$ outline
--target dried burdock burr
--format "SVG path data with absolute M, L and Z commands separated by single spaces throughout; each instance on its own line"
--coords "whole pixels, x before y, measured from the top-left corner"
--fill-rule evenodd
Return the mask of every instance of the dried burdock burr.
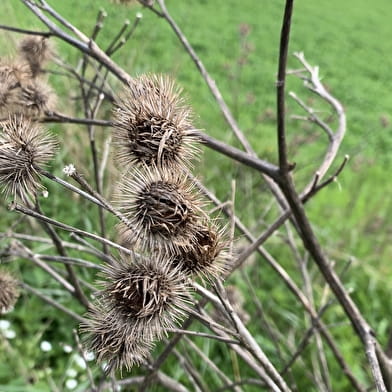
M 119 231 L 122 242 L 132 244 L 140 249 L 149 250 L 162 249 L 174 254 L 178 246 L 187 247 L 195 238 L 199 227 L 198 223 L 202 214 L 200 197 L 195 194 L 193 185 L 184 174 L 153 168 L 144 168 L 144 170 L 136 170 L 120 181 L 120 191 L 117 197 L 119 208 L 127 219 L 129 224 L 119 224 Z
M 153 343 L 147 340 L 135 336 L 130 332 L 127 320 L 113 312 L 108 311 L 104 304 L 98 304 L 91 308 L 88 315 L 88 319 L 81 327 L 82 332 L 85 333 L 84 340 L 86 347 L 94 352 L 99 363 L 106 363 L 105 369 L 106 373 L 111 373 L 124 367 L 129 370 L 135 365 L 140 365 L 145 361 L 153 347 Z
M 4 64 L 0 66 L 0 118 L 4 119 L 8 117 L 9 113 L 13 113 L 18 110 L 18 96 L 20 91 L 21 85 L 30 79 L 31 75 L 25 65 L 18 64 Z
M 16 82 L 21 83 L 22 83 L 31 79 L 31 72 L 29 67 L 27 64 L 20 62 L 7 62 L 0 64 L 0 78 L 2 78 L 8 76 L 12 76 Z
M 180 95 L 181 90 L 175 87 L 174 82 L 168 77 L 152 75 L 150 76 L 142 76 L 131 81 L 125 90 L 122 96 L 116 103 L 116 108 L 114 112 L 114 124 L 113 139 L 117 149 L 117 158 L 121 164 L 129 167 L 136 165 L 154 165 L 165 168 L 178 168 L 189 163 L 191 159 L 198 150 L 194 143 L 198 141 L 192 123 L 191 109 L 187 106 Z
M 41 188 L 39 169 L 44 167 L 47 163 L 54 155 L 57 149 L 57 144 L 54 138 L 40 127 L 29 120 L 21 116 L 13 116 L 8 120 L 0 123 L 0 183 L 6 196 L 11 195 L 14 197 L 19 197 L 22 201 L 26 201 L 29 196 L 34 196 L 35 192 Z
M 7 271 L 3 269 L 0 269 L 0 314 L 6 313 L 10 311 L 14 306 L 16 302 L 19 295 L 19 292 L 17 280 Z
M 53 110 L 55 101 L 55 95 L 50 87 L 44 80 L 37 79 L 32 79 L 30 69 L 24 64 L 18 62 L 13 64 L 7 64 L 0 66 L 0 115 L 2 120 L 12 114 L 23 115 L 27 117 L 35 117 L 42 116 L 45 112 L 49 112 Z
M 100 282 L 102 289 L 97 295 L 97 302 L 93 309 L 89 311 L 86 322 L 82 326 L 82 330 L 87 332 L 86 340 L 88 345 L 97 355 L 98 360 L 107 361 L 110 369 L 116 369 L 124 366 L 129 368 L 136 364 L 142 363 L 154 345 L 154 341 L 166 334 L 166 329 L 174 327 L 183 317 L 187 313 L 189 298 L 188 287 L 181 272 L 165 260 L 162 255 L 156 255 L 149 257 L 135 256 L 123 258 L 113 264 L 106 266 L 101 274 L 104 280 Z
M 29 65 L 32 77 L 34 78 L 40 73 L 45 62 L 50 58 L 51 54 L 51 48 L 47 37 L 28 36 L 22 40 L 19 45 L 19 52 L 22 59 Z
M 195 229 L 196 234 L 191 246 L 182 247 L 178 247 L 173 258 L 173 265 L 179 268 L 187 275 L 195 275 L 209 279 L 217 279 L 222 277 L 227 268 L 228 256 L 226 249 L 228 244 L 224 234 L 224 230 L 219 230 L 213 222 L 207 221 Z
M 184 276 L 179 269 L 173 267 L 171 262 L 165 258 L 163 254 L 156 254 L 149 256 L 134 256 L 132 260 L 123 258 L 115 264 L 106 267 L 104 273 L 106 279 L 103 283 L 102 298 L 112 315 L 127 321 L 127 328 L 132 335 L 150 341 L 163 336 L 167 328 L 172 328 L 184 315 L 188 307 L 189 288 L 185 281 Z
M 16 95 L 15 92 L 18 86 L 18 82 L 11 73 L 6 73 L 2 74 L 0 70 L 0 117 L 6 117 L 11 110 L 12 112 L 12 108 L 15 102 Z
M 38 117 L 54 109 L 55 96 L 52 90 L 46 82 L 37 79 L 35 80 L 31 80 L 22 84 L 18 90 L 16 99 L 17 107 L 14 111 L 28 117 Z

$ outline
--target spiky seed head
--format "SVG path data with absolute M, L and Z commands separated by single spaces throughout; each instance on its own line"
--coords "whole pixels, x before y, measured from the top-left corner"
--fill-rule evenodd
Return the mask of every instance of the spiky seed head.
M 142 170 L 135 170 L 130 177 L 124 178 L 120 184 L 120 193 L 118 197 L 119 208 L 128 220 L 128 225 L 120 224 L 119 231 L 123 242 L 134 244 L 141 249 L 165 249 L 173 253 L 177 246 L 187 246 L 195 237 L 198 222 L 202 213 L 200 200 L 193 190 L 193 185 L 184 174 L 153 168 L 146 168 Z
M 9 112 L 12 111 L 12 108 L 15 103 L 16 97 L 16 90 L 18 87 L 18 82 L 12 74 L 8 73 L 2 74 L 0 71 L 0 116 L 3 118 L 7 117 Z
M 85 337 L 86 345 L 96 353 L 98 361 L 106 361 L 108 365 L 107 371 L 111 372 L 122 367 L 129 369 L 133 366 L 143 363 L 148 356 L 154 345 L 154 341 L 161 338 L 165 333 L 166 328 L 171 328 L 182 319 L 188 308 L 189 296 L 188 287 L 184 280 L 183 275 L 160 255 L 150 258 L 127 255 L 127 259 L 123 258 L 104 268 L 101 276 L 104 280 L 100 282 L 102 289 L 96 296 L 96 303 L 88 312 L 86 320 L 81 326 L 82 331 L 86 333 Z
M 38 168 L 43 168 L 56 152 L 57 146 L 55 139 L 40 127 L 29 120 L 20 116 L 13 116 L 7 121 L 0 123 L 0 183 L 6 196 L 20 197 L 22 201 L 26 201 L 29 195 L 33 196 L 37 189 L 41 188 Z
M 19 63 L 5 64 L 0 66 L 0 110 L 1 120 L 12 114 L 19 115 L 23 115 L 29 117 L 42 116 L 45 112 L 53 110 L 55 103 L 55 95 L 47 83 L 39 79 L 32 79 L 31 73 L 26 65 Z
M 213 222 L 207 222 L 196 229 L 195 238 L 190 247 L 181 247 L 177 248 L 177 253 L 173 259 L 173 265 L 179 268 L 185 273 L 191 275 L 196 275 L 210 279 L 217 279 L 222 278 L 227 266 L 227 261 L 228 255 L 226 250 L 227 242 L 224 237 L 224 230 L 219 230 Z
M 52 111 L 54 107 L 55 100 L 55 96 L 52 89 L 44 82 L 40 80 L 36 79 L 23 83 L 18 91 L 17 102 L 17 112 L 25 116 L 30 117 L 35 117 L 42 116 L 45 112 Z
M 197 140 L 192 124 L 191 111 L 180 96 L 181 90 L 176 87 L 170 78 L 162 76 L 152 75 L 150 76 L 142 76 L 131 81 L 121 97 L 117 102 L 114 112 L 114 125 L 113 140 L 118 149 L 117 157 L 120 163 L 125 166 L 144 165 L 154 165 L 166 168 L 178 168 L 189 162 L 198 149 L 194 144 Z
M 163 254 L 155 254 L 150 257 L 135 256 L 130 260 L 124 258 L 112 265 L 106 267 L 104 271 L 105 280 L 101 283 L 103 287 L 100 296 L 112 317 L 121 319 L 131 335 L 146 340 L 151 341 L 162 336 L 167 328 L 172 328 L 178 321 L 182 319 L 187 309 L 188 297 L 188 286 L 184 280 L 184 276 L 179 269 L 173 267 L 171 261 L 164 258 Z
M 21 86 L 25 82 L 30 79 L 31 75 L 28 71 L 25 66 L 18 64 L 6 64 L 0 65 L 0 118 L 3 119 L 7 118 L 10 113 L 14 113 L 19 110 L 17 108 L 18 104 L 18 97 Z
M 30 69 L 28 65 L 22 62 L 5 62 L 1 64 L 0 65 L 0 78 L 2 78 L 6 76 L 12 76 L 18 83 L 22 83 L 32 78 Z
M 81 326 L 81 330 L 85 333 L 83 340 L 88 349 L 95 353 L 98 362 L 107 364 L 105 370 L 108 373 L 112 373 L 118 369 L 125 367 L 129 370 L 135 365 L 140 365 L 145 361 L 153 347 L 153 343 L 147 340 L 137 337 L 130 332 L 129 323 L 125 318 L 119 317 L 113 312 L 109 311 L 101 302 L 89 309 L 88 318 Z
M 21 41 L 19 47 L 19 52 L 22 59 L 28 63 L 31 71 L 32 77 L 35 78 L 41 71 L 43 64 L 50 58 L 51 54 L 51 49 L 48 38 L 44 37 L 28 36 Z
M 0 269 L 0 314 L 8 312 L 12 309 L 16 302 L 19 295 L 19 292 L 17 280 L 7 271 L 3 269 Z

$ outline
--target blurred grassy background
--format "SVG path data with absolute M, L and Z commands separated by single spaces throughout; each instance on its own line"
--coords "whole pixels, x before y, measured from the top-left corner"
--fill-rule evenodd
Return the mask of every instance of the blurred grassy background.
M 391 92 L 392 10 L 388 0 L 375 0 L 371 6 L 364 0 L 332 0 L 324 4 L 308 0 L 299 0 L 295 5 L 290 52 L 303 51 L 309 63 L 320 66 L 320 73 L 329 90 L 343 103 L 347 113 L 348 129 L 335 168 L 347 153 L 351 158 L 339 180 L 317 195 L 306 207 L 321 241 L 341 271 L 350 259 L 351 267 L 344 277 L 345 285 L 353 289 L 353 297 L 375 330 L 381 342 L 386 342 L 392 308 L 390 298 L 392 266 L 390 262 L 392 229 L 389 222 L 392 216 L 390 171 L 392 163 L 390 151 L 392 146 L 391 120 L 392 96 Z M 284 2 L 265 0 L 199 0 L 180 2 L 167 0 L 168 8 L 213 77 L 247 137 L 260 157 L 276 162 L 275 76 L 277 65 L 279 34 Z M 133 21 L 137 12 L 143 12 L 143 17 L 133 37 L 122 50 L 115 54 L 114 59 L 132 75 L 148 72 L 170 73 L 179 81 L 196 113 L 198 126 L 213 136 L 238 146 L 195 67 L 166 23 L 155 15 L 136 4 L 130 6 L 116 5 L 104 0 L 68 1 L 53 3 L 57 11 L 86 33 L 91 32 L 99 8 L 104 8 L 109 14 L 97 42 L 105 48 L 126 18 Z M 70 357 L 63 354 L 60 345 L 49 354 L 37 351 L 37 343 L 42 338 L 56 342 L 72 342 L 69 325 L 57 321 L 56 313 L 35 298 L 23 298 L 24 305 L 11 314 L 19 338 L 8 354 L 8 364 L 0 364 L 0 389 L 6 391 L 48 390 L 48 381 L 52 376 L 56 381 L 70 363 Z M 266 188 L 258 175 L 207 149 L 196 169 L 198 175 L 223 200 L 230 198 L 230 183 L 233 177 L 237 182 L 237 211 L 242 220 L 259 232 L 267 198 Z M 274 322 L 283 335 L 295 325 L 300 330 L 304 322 L 293 300 L 287 296 L 284 286 L 261 260 L 250 267 L 249 275 L 270 321 Z M 299 186 L 304 185 L 320 160 L 326 140 L 325 135 L 312 125 L 288 119 L 287 127 L 289 136 L 291 160 L 296 162 L 296 180 Z M 326 320 L 337 325 L 333 329 L 347 360 L 364 381 L 367 377 L 357 356 L 358 343 L 353 339 L 350 326 L 338 323 L 344 319 L 339 308 L 335 306 L 326 314 Z M 94 227 L 95 213 L 80 214 L 81 203 L 69 203 L 69 199 L 53 187 L 51 205 L 46 208 L 57 218 L 79 227 Z M 4 3 L 0 23 L 32 29 L 42 29 L 41 25 L 19 1 Z M 77 127 L 53 125 L 52 129 L 62 135 L 65 147 L 53 172 L 59 174 L 63 163 L 85 160 L 71 156 L 84 137 Z M 41 271 L 30 272 L 29 265 L 20 267 L 25 279 L 35 286 L 46 288 L 47 292 L 70 304 L 71 300 L 56 290 L 56 285 L 47 282 Z M 72 114 L 68 99 L 73 93 L 67 81 L 51 76 L 50 80 L 58 93 L 60 110 Z M 306 102 L 323 111 L 321 115 L 328 118 L 328 109 L 308 93 L 294 76 L 289 76 L 287 89 L 295 91 Z M 267 247 L 295 277 L 297 267 L 290 254 L 283 251 L 279 240 L 272 239 Z M 13 53 L 18 36 L 13 33 L 1 32 L 0 57 Z M 57 51 L 71 64 L 78 64 L 79 52 L 56 41 Z M 269 356 L 276 356 L 275 349 L 258 324 L 251 327 Z M 221 348 L 210 342 L 201 342 L 219 366 L 222 357 Z M 334 379 L 334 390 L 349 391 L 345 379 Z M 300 391 L 316 390 L 305 376 L 298 386 Z M 37 383 L 25 390 L 26 371 L 32 373 Z M 288 114 L 303 114 L 296 104 L 288 99 Z M 247 284 L 242 275 L 232 279 L 246 294 Z M 323 284 L 317 272 L 313 270 L 314 283 L 321 296 Z M 289 68 L 300 68 L 294 57 L 289 58 Z M 303 366 L 293 370 L 296 379 L 303 374 Z M 277 213 L 273 210 L 264 216 L 269 222 Z M 11 369 L 18 369 L 18 378 L 9 378 Z M 3 212 L 4 229 L 11 218 Z M 47 364 L 53 369 L 54 375 L 46 375 Z M 24 353 L 24 365 L 18 356 L 20 352 Z M 256 313 L 250 305 L 247 310 L 251 315 Z M 331 375 L 336 370 L 331 363 Z M 174 366 L 172 361 L 165 366 Z

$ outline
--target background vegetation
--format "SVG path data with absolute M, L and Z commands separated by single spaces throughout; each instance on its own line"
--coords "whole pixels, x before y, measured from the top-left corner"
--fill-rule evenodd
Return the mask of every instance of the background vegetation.
M 341 272 L 351 262 L 343 278 L 345 285 L 353 289 L 353 296 L 381 342 L 386 343 L 391 322 L 392 304 L 390 299 L 392 267 L 390 262 L 392 230 L 389 223 L 392 216 L 390 171 L 392 140 L 391 94 L 392 10 L 388 0 L 375 0 L 371 6 L 364 0 L 331 0 L 323 4 L 308 0 L 299 0 L 295 6 L 290 52 L 303 51 L 311 64 L 318 64 L 325 83 L 344 105 L 348 116 L 347 135 L 340 150 L 341 159 L 348 153 L 351 159 L 339 180 L 317 195 L 306 208 L 322 242 Z M 203 0 L 178 2 L 168 0 L 166 4 L 217 83 L 254 149 L 261 158 L 276 159 L 275 84 L 279 38 L 283 1 L 257 0 Z M 148 72 L 171 73 L 183 87 L 198 118 L 197 123 L 206 133 L 236 145 L 235 141 L 195 67 L 167 25 L 152 13 L 136 4 L 130 6 L 116 5 L 104 0 L 67 1 L 54 3 L 57 10 L 84 32 L 90 33 L 100 6 L 107 11 L 106 27 L 97 40 L 104 48 L 125 18 L 134 19 L 137 12 L 143 12 L 143 17 L 132 39 L 113 58 L 132 75 Z M 67 368 L 82 373 L 76 354 L 64 352 L 64 345 L 75 346 L 71 323 L 62 321 L 57 312 L 33 297 L 23 296 L 14 311 L 6 316 L 16 334 L 14 339 L 2 339 L 0 370 L 0 391 L 53 391 L 52 381 L 66 389 Z M 251 296 L 246 279 L 251 279 L 263 309 L 266 320 L 276 328 L 277 334 L 288 335 L 304 323 L 284 289 L 271 270 L 256 258 L 241 275 L 235 275 L 229 283 L 235 283 L 245 295 L 245 310 L 251 315 L 250 328 L 270 356 L 278 355 L 275 347 L 269 347 L 257 309 L 247 307 L 246 297 Z M 237 180 L 236 211 L 250 227 L 262 227 L 261 215 L 269 222 L 277 212 L 267 210 L 266 188 L 261 178 L 207 149 L 197 169 L 199 177 L 223 200 L 230 198 L 230 183 L 232 178 Z M 318 162 L 325 136 L 311 124 L 291 119 L 288 123 L 291 159 L 296 162 L 296 181 L 300 184 L 306 180 Z M 355 374 L 365 381 L 367 376 L 356 353 L 357 341 L 351 339 L 351 326 L 339 322 L 341 309 L 333 303 L 325 316 Z M 66 147 L 55 166 L 58 175 L 64 164 L 73 161 L 86 166 L 79 142 L 87 136 L 76 126 L 52 125 Z M 81 202 L 69 203 L 67 196 L 49 188 L 52 208 L 60 218 L 75 226 L 93 227 L 94 213 L 80 214 Z M 43 28 L 23 5 L 14 0 L 3 5 L 0 23 L 36 29 Z M 14 267 L 25 280 L 45 290 L 67 306 L 74 306 L 70 298 L 46 280 L 46 275 L 27 264 L 21 263 Z M 69 102 L 73 97 L 66 80 L 50 75 L 51 82 L 57 91 L 60 111 L 73 114 Z M 266 246 L 291 273 L 297 266 L 291 255 L 282 253 L 279 242 L 272 239 Z M 304 372 L 306 363 L 293 367 L 293 378 L 298 380 L 298 391 L 316 391 Z M 16 34 L 1 32 L 0 57 L 15 53 Z M 288 87 L 317 108 L 318 102 L 301 87 L 301 81 L 289 76 Z M 212 342 L 204 341 L 199 343 L 219 367 L 225 355 Z M 77 64 L 80 54 L 58 42 L 57 50 L 70 64 Z M 315 294 L 321 297 L 324 293 L 324 285 L 316 270 L 312 269 Z M 5 231 L 14 219 L 3 208 L 0 231 Z M 333 391 L 351 390 L 344 379 L 334 378 Z M 289 114 L 303 114 L 295 103 L 287 100 Z M 181 378 L 181 368 L 173 358 L 164 366 L 176 368 L 177 376 Z M 39 348 L 42 341 L 49 341 L 53 348 L 46 353 Z M 300 67 L 294 58 L 289 58 L 289 67 Z M 81 375 L 76 390 L 83 390 L 83 379 Z M 214 385 L 206 372 L 206 385 Z M 293 332 L 293 339 L 302 339 Z

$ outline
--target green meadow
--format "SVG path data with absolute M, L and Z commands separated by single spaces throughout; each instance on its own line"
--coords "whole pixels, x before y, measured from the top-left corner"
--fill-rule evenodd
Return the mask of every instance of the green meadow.
M 392 183 L 389 176 L 392 166 L 392 9 L 388 0 L 375 0 L 371 4 L 366 0 L 325 1 L 297 0 L 295 4 L 289 53 L 304 52 L 308 63 L 319 66 L 323 82 L 331 93 L 343 104 L 347 117 L 347 132 L 330 174 L 336 170 L 347 154 L 350 159 L 339 179 L 317 194 L 305 207 L 321 242 L 365 317 L 373 327 L 380 342 L 386 344 L 391 326 L 392 226 Z M 193 0 L 181 1 L 167 0 L 167 7 L 212 76 L 245 135 L 260 158 L 277 163 L 275 89 L 280 29 L 284 5 L 283 0 Z M 112 58 L 131 75 L 147 73 L 169 73 L 178 81 L 194 110 L 197 126 L 212 136 L 240 148 L 193 62 L 165 21 L 135 3 L 127 6 L 100 0 L 51 2 L 58 12 L 87 34 L 92 31 L 98 10 L 103 7 L 108 15 L 96 42 L 105 49 L 126 18 L 133 22 L 139 11 L 143 16 L 131 39 Z M 75 345 L 72 330 L 77 324 L 33 296 L 23 295 L 12 313 L 6 315 L 16 338 L 0 340 L 0 392 L 53 391 L 53 384 L 66 391 L 67 370 L 76 368 L 78 384 L 74 390 L 83 391 L 87 381 L 76 354 L 64 352 L 64 345 Z M 237 285 L 245 297 L 245 309 L 250 315 L 249 328 L 279 370 L 289 356 L 289 348 L 282 346 L 288 334 L 298 344 L 307 325 L 300 308 L 274 273 L 261 258 L 255 257 L 242 273 L 235 274 L 227 283 Z M 236 213 L 257 234 L 277 216 L 277 210 L 269 208 L 270 198 L 266 185 L 257 173 L 203 147 L 203 154 L 194 171 L 223 202 L 231 199 L 231 180 L 236 180 Z M 292 118 L 306 113 L 287 95 L 287 126 L 290 160 L 297 164 L 293 175 L 300 190 L 308 183 L 321 160 L 327 143 L 327 136 L 313 124 Z M 361 346 L 339 306 L 328 291 L 316 268 L 310 267 L 316 302 L 326 295 L 332 302 L 323 316 L 353 373 L 365 384 L 370 380 Z M 47 183 L 50 196 L 45 203 L 46 213 L 75 226 L 95 231 L 97 215 L 88 205 Z M 88 137 L 82 127 L 54 124 L 49 127 L 58 135 L 62 148 L 51 169 L 59 177 L 64 165 L 73 161 L 87 173 L 91 169 L 88 157 Z M 42 272 L 25 260 L 11 266 L 18 276 L 77 312 L 83 311 Z M 28 29 L 46 30 L 20 1 L 4 2 L 0 23 Z M 51 74 L 49 79 L 57 94 L 58 110 L 69 115 L 78 115 L 79 105 L 68 79 Z M 232 375 L 235 363 L 226 347 L 209 341 L 195 339 L 199 346 L 227 375 Z M 287 92 L 293 91 L 325 119 L 331 116 L 330 108 L 305 89 L 301 80 L 290 74 L 287 80 Z M 294 256 L 281 245 L 278 234 L 265 243 L 267 248 L 301 286 L 301 279 Z M 294 365 L 287 379 L 296 381 L 297 391 L 318 391 L 305 369 L 313 362 L 310 348 L 302 360 Z M 19 231 L 37 229 L 38 225 L 25 220 L 15 223 L 16 215 L 6 210 L 6 203 L 1 201 L 1 232 L 13 224 Z M 326 349 L 333 391 L 351 391 L 350 386 L 335 363 L 332 354 Z M 0 56 L 6 58 L 13 55 L 20 35 L 0 30 Z M 264 329 L 251 295 L 256 295 L 262 305 L 265 319 L 276 329 L 280 355 Z M 67 63 L 76 66 L 81 57 L 77 50 L 55 40 L 55 49 Z M 186 379 L 175 357 L 170 357 L 162 369 L 186 384 Z M 201 362 L 199 372 L 205 377 L 206 391 L 214 392 L 219 382 Z M 302 68 L 294 56 L 289 56 L 288 67 L 292 70 Z M 100 118 L 110 118 L 110 105 L 104 105 Z M 52 350 L 45 352 L 40 346 L 42 341 L 51 342 Z M 247 386 L 244 391 L 259 391 L 261 387 Z M 115 93 L 120 82 L 110 78 Z M 37 252 L 44 253 L 46 244 L 37 245 Z M 108 187 L 113 184 L 110 171 L 106 178 Z M 248 279 L 255 289 L 254 293 L 248 291 Z M 84 279 L 93 282 L 95 278 L 85 273 Z M 254 376 L 246 370 L 242 378 Z M 105 193 L 110 197 L 112 190 L 108 188 Z M 54 64 L 48 69 L 59 70 Z M 238 236 L 238 247 L 243 239 Z M 162 391 L 158 386 L 151 391 Z M 330 126 L 336 125 L 332 117 Z

